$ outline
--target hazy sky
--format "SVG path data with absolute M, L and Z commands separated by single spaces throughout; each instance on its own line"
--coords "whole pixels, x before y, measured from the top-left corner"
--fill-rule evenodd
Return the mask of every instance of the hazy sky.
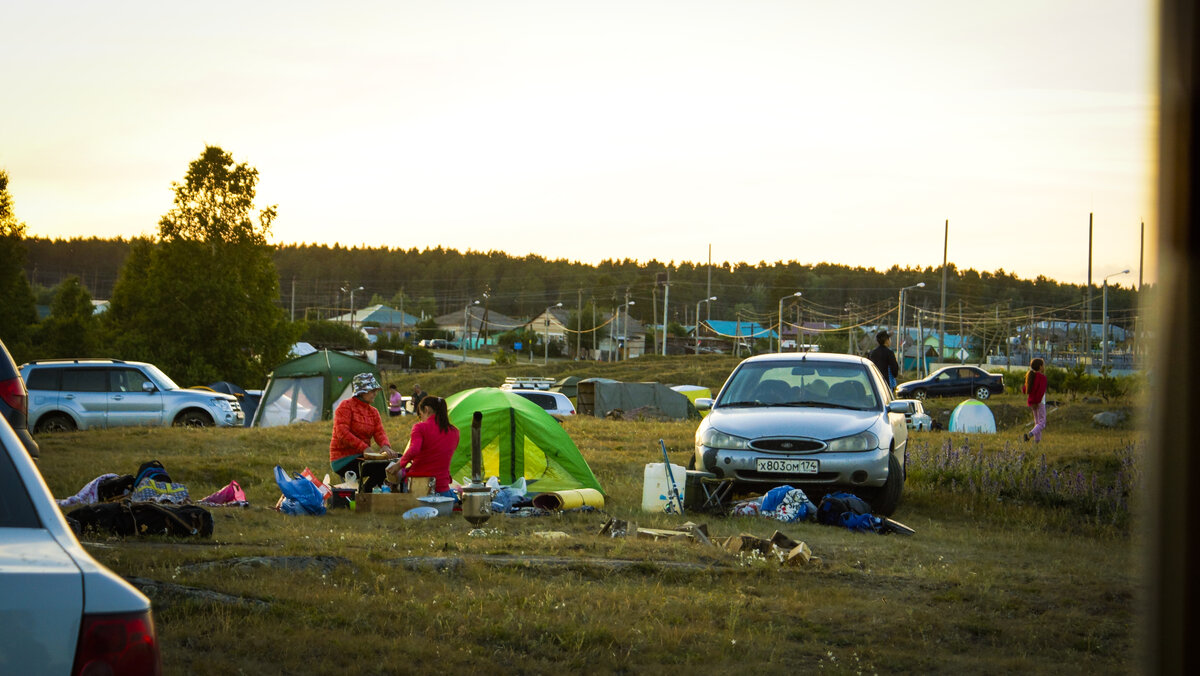
M 714 261 L 822 261 L 879 268 L 941 265 L 943 222 L 950 220 L 949 259 L 959 266 L 1080 282 L 1086 280 L 1088 213 L 1095 212 L 1094 280 L 1127 267 L 1133 272 L 1111 282 L 1136 283 L 1141 220 L 1152 244 L 1157 98 L 1153 5 L 1135 0 L 897 0 L 483 1 L 328 2 L 244 0 L 190 3 L 38 1 L 6 6 L 0 39 L 5 75 L 0 93 L 0 166 L 8 171 L 17 215 L 37 237 L 128 236 L 156 233 L 158 218 L 172 207 L 171 186 L 210 143 L 260 170 L 258 205 L 279 204 L 273 241 L 496 250 L 595 263 L 606 257 L 704 262 L 711 242 Z M 1153 258 L 1147 253 L 1146 279 L 1153 279 Z

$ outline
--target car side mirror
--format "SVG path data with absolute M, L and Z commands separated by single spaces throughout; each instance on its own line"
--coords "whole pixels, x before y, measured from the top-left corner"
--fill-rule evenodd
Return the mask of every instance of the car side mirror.
M 913 408 L 911 402 L 902 400 L 895 400 L 888 403 L 888 413 L 913 414 Z
M 142 391 L 148 393 L 154 392 L 156 389 L 155 385 L 151 382 L 145 381 L 142 384 Z
M 694 404 L 697 410 L 702 411 L 710 410 L 712 408 L 713 398 L 701 397 L 695 400 Z

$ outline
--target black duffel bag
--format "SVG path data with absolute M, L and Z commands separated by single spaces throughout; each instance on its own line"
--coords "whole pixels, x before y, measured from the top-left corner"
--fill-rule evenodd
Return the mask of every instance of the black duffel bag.
M 122 536 L 166 535 L 180 537 L 211 537 L 213 530 L 213 519 L 211 513 L 201 507 L 192 505 L 169 505 L 146 502 L 132 502 L 126 500 L 82 506 L 66 515 L 78 523 L 81 531 L 91 530 L 102 533 L 110 533 Z

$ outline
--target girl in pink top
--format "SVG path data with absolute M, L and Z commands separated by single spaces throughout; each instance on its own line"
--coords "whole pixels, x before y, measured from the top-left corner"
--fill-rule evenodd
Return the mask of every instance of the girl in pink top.
M 413 426 L 408 446 L 399 460 L 388 467 L 389 482 L 398 483 L 401 469 L 406 477 L 434 477 L 436 494 L 458 498 L 450 488 L 451 479 L 449 471 L 450 462 L 459 443 L 459 431 L 449 422 L 446 401 L 439 397 L 427 396 L 420 400 L 419 409 L 420 422 Z
M 1033 410 L 1035 425 L 1029 433 L 1023 435 L 1024 440 L 1028 441 L 1031 437 L 1035 442 L 1041 442 L 1043 432 L 1046 426 L 1046 406 L 1045 399 L 1048 387 L 1048 381 L 1046 376 L 1043 372 L 1044 362 L 1042 358 L 1036 358 L 1031 361 L 1030 368 L 1026 375 L 1025 383 L 1021 391 L 1027 394 L 1027 405 Z

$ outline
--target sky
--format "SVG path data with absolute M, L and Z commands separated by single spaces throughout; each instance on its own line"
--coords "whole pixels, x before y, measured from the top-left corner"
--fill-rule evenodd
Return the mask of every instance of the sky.
M 47 0 L 6 6 L 0 32 L 0 56 L 7 67 L 0 98 L 0 167 L 8 173 L 15 211 L 31 237 L 151 236 L 174 199 L 171 187 L 210 144 L 259 170 L 257 205 L 279 205 L 272 242 L 498 251 L 593 263 L 608 259 L 706 262 L 710 245 L 714 262 L 823 262 L 876 268 L 940 266 L 945 222 L 949 221 L 948 259 L 956 266 L 1078 283 L 1087 281 L 1089 214 L 1093 214 L 1092 280 L 1130 268 L 1109 283 L 1137 283 L 1141 224 L 1146 223 L 1144 281 L 1154 281 L 1154 191 L 1157 137 L 1156 8 L 1150 0 L 896 0 L 479 1 L 314 2 L 305 0 L 180 3 L 120 0 L 102 3 Z

